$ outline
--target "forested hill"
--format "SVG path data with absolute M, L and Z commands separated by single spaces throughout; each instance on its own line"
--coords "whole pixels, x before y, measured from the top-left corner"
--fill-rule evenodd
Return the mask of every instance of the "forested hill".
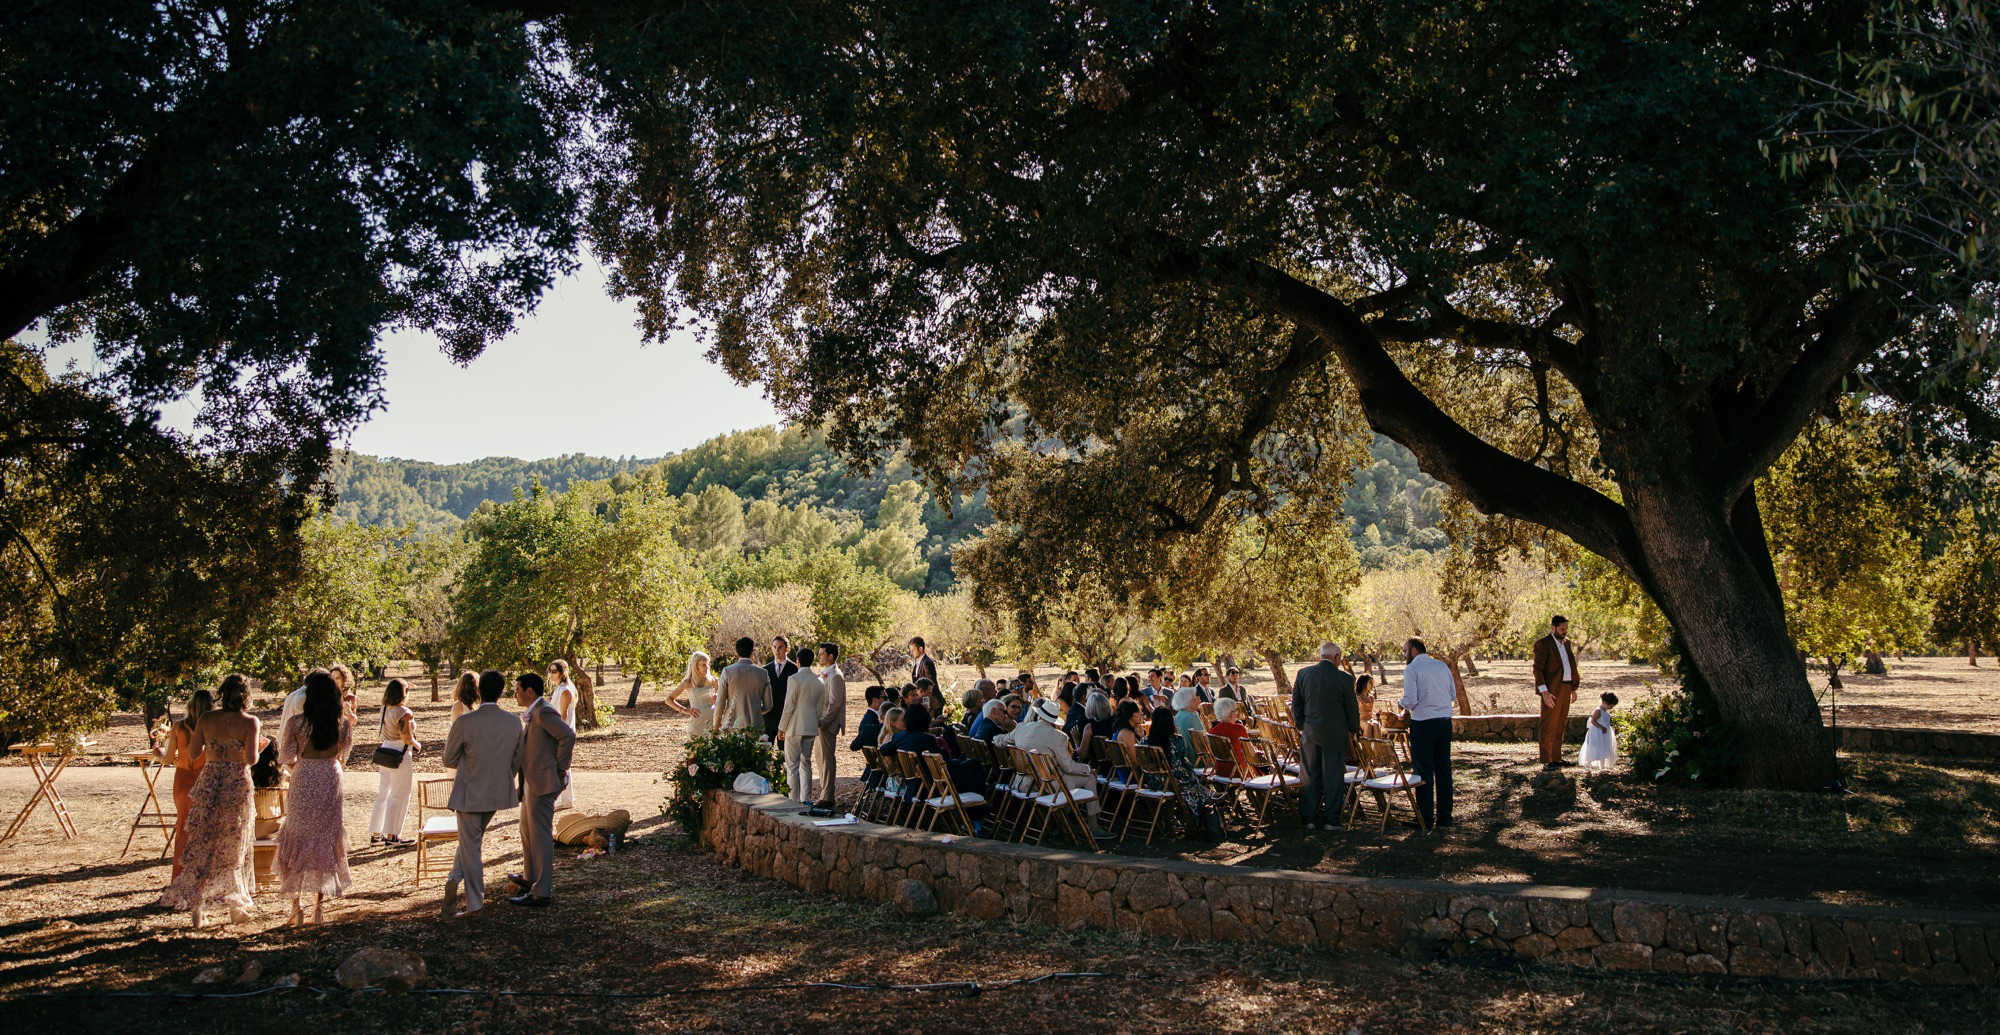
M 676 496 L 720 486 L 745 501 L 768 499 L 785 506 L 805 505 L 874 528 L 889 486 L 912 478 L 909 466 L 894 454 L 864 476 L 834 454 L 820 435 L 805 430 L 764 427 L 718 436 L 666 459 L 606 458 L 578 454 L 533 461 L 497 457 L 449 465 L 354 454 L 337 469 L 338 517 L 370 525 L 414 526 L 422 532 L 447 527 L 472 514 L 484 501 L 504 502 L 536 481 L 559 492 L 575 481 L 612 480 L 615 489 L 643 478 L 661 478 Z M 1408 548 L 1435 550 L 1446 542 L 1436 527 L 1442 490 L 1437 482 L 1418 471 L 1412 454 L 1379 435 L 1372 444 L 1372 463 L 1357 471 L 1345 504 L 1365 564 Z M 981 497 L 961 502 L 950 516 L 924 493 L 919 551 L 933 558 L 992 518 Z

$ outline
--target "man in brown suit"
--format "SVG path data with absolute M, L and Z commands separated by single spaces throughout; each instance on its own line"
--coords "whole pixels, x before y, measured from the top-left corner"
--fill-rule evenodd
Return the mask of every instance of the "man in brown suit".
M 1551 621 L 1551 633 L 1537 640 L 1533 646 L 1533 675 L 1540 704 L 1540 757 L 1545 771 L 1553 771 L 1563 766 L 1562 748 L 1570 706 L 1575 700 L 1580 674 L 1574 652 L 1567 640 L 1568 619 L 1558 614 Z
M 522 892 L 508 900 L 516 905 L 548 906 L 552 888 L 554 801 L 568 783 L 576 734 L 544 697 L 545 684 L 539 675 L 529 671 L 517 677 L 517 701 L 525 707 L 522 717 L 524 728 L 520 765 L 521 797 L 520 819 L 523 860 L 523 874 L 509 876 Z

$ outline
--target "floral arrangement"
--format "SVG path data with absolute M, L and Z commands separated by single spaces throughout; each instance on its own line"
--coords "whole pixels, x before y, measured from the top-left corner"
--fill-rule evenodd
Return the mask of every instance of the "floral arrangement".
M 731 788 L 740 774 L 754 773 L 768 780 L 774 793 L 784 794 L 789 790 L 781 763 L 768 743 L 761 741 L 761 730 L 713 731 L 689 741 L 682 765 L 664 774 L 673 790 L 663 809 L 691 839 L 699 835 L 702 803 L 708 790 Z

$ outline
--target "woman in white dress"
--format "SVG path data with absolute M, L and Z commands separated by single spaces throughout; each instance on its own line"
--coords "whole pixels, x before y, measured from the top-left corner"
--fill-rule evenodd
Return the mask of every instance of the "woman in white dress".
M 689 716 L 690 722 L 687 736 L 689 740 L 705 735 L 714 728 L 714 709 L 718 692 L 718 682 L 712 673 L 710 657 L 705 652 L 695 651 L 690 657 L 682 680 L 670 690 L 667 702 L 669 706 Z
M 573 730 L 577 729 L 576 710 L 580 694 L 570 678 L 568 662 L 559 658 L 550 663 L 548 673 L 550 687 L 549 699 L 567 725 Z M 574 807 L 575 778 L 572 770 L 570 781 L 556 798 L 555 808 L 559 810 Z

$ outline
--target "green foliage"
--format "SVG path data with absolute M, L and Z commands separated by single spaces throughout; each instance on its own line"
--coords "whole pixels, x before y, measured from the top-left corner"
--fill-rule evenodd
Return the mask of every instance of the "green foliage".
M 385 661 L 407 614 L 405 560 L 399 555 L 405 545 L 390 530 L 321 519 L 304 526 L 301 575 L 287 585 L 262 609 L 231 659 L 232 666 L 274 684 L 295 682 L 313 667 L 342 662 Z
M 1177 665 L 1219 652 L 1270 651 L 1293 658 L 1311 656 L 1322 641 L 1350 641 L 1356 630 L 1348 600 L 1361 575 L 1355 549 L 1338 514 L 1296 502 L 1265 517 L 1221 525 L 1180 545 L 1171 557 L 1160 592 L 1157 645 L 1163 656 Z
M 1735 760 L 1732 740 L 1723 732 L 1712 708 L 1703 708 L 1695 695 L 1681 689 L 1670 689 L 1630 702 L 1630 707 L 1613 712 L 1621 752 L 1629 757 L 1633 776 L 1650 781 L 1715 787 L 1727 785 Z
M 781 762 L 768 743 L 760 743 L 761 731 L 749 730 L 717 731 L 689 740 L 681 766 L 663 774 L 672 788 L 671 795 L 663 805 L 663 812 L 678 823 L 683 833 L 690 838 L 699 837 L 701 812 L 707 791 L 732 788 L 737 777 L 744 772 L 757 774 L 770 781 L 773 793 L 784 794 L 789 791 Z
M 1955 517 L 1953 536 L 1947 551 L 1935 566 L 1933 588 L 1935 599 L 1932 631 L 1939 643 L 1950 645 L 1985 645 L 1989 650 L 2000 649 L 2000 522 L 1989 509 L 1967 507 Z
M 440 464 L 348 453 L 340 455 L 332 470 L 332 488 L 338 500 L 331 512 L 335 517 L 363 524 L 409 527 L 423 533 L 452 529 L 489 502 L 495 505 L 509 501 L 517 489 L 525 490 L 537 482 L 559 493 L 583 481 L 609 480 L 640 470 L 653 461 L 630 458 L 603 458 L 572 454 L 532 462 L 498 457 L 457 464 Z

